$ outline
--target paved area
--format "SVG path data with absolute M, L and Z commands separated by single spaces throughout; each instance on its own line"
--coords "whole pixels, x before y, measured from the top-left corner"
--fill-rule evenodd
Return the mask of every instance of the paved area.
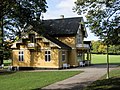
M 106 65 L 91 65 L 93 66 L 83 67 L 76 68 L 70 69 L 65 69 L 62 71 L 84 71 L 84 72 L 74 76 L 65 80 L 61 81 L 58 82 L 42 88 L 42 90 L 81 90 L 88 85 L 94 81 L 98 79 L 105 74 L 106 74 Z M 110 65 L 110 70 L 114 69 L 117 65 Z

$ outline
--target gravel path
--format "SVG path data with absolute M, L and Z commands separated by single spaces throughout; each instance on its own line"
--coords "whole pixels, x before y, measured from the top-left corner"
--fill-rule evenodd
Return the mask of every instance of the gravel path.
M 57 82 L 48 86 L 42 88 L 42 90 L 81 90 L 85 87 L 87 86 L 94 81 L 98 80 L 101 76 L 105 75 L 107 70 L 106 69 L 106 65 L 91 65 L 93 66 L 83 67 L 71 69 L 65 69 L 62 71 L 84 71 L 84 72 L 74 76 L 65 80 Z M 110 70 L 114 69 L 117 65 L 110 65 Z

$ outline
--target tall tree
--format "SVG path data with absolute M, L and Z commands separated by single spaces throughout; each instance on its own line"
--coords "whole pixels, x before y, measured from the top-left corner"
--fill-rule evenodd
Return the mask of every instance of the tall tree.
M 120 44 L 120 0 L 77 0 L 75 3 L 76 7 L 75 5 L 74 9 L 78 14 L 82 14 L 86 13 L 87 23 L 87 25 L 91 28 L 89 29 L 98 36 L 100 36 L 101 39 L 104 40 L 105 43 L 110 44 Z
M 107 45 L 107 78 L 109 78 L 109 63 L 108 48 L 109 44 L 115 44 L 113 45 L 120 44 L 120 0 L 77 0 L 75 3 L 76 7 L 74 7 L 74 10 L 80 14 L 86 13 L 88 15 L 86 15 L 88 23 L 87 25 L 89 26 L 92 31 L 93 32 L 97 35 L 100 36 L 101 39 L 104 40 L 104 41 Z
M 1 39 L 0 37 L 1 44 L 0 48 L 1 48 L 0 50 L 1 54 L 2 54 L 3 50 L 3 45 L 5 44 L 3 44 L 6 37 L 9 37 L 10 39 L 14 39 L 15 35 L 21 36 L 21 32 L 26 29 L 24 29 L 24 28 L 30 25 L 32 25 L 35 29 L 35 26 L 40 26 L 41 22 L 41 18 L 40 17 L 42 12 L 46 12 L 46 8 L 47 8 L 46 4 L 46 0 L 0 0 L 0 13 L 1 11 L 0 16 L 0 35 Z M 1 61 L 2 64 L 4 60 L 0 59 Z M 36 23 L 37 25 L 35 25 Z M 2 55 L 1 56 L 2 59 Z M 35 24 L 34 23 L 35 21 Z

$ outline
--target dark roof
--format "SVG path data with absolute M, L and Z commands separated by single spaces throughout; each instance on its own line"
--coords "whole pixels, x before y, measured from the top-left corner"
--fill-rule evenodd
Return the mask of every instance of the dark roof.
M 76 17 L 72 18 L 68 18 L 58 19 L 44 20 L 43 22 L 43 26 L 45 30 L 45 34 L 46 33 L 52 36 L 67 36 L 76 35 L 81 21 L 83 21 L 83 18 L 81 17 Z
M 44 37 L 51 41 L 59 46 L 63 49 L 67 49 L 70 50 L 72 48 L 67 45 L 63 43 L 55 38 L 52 37 L 48 35 L 44 35 Z

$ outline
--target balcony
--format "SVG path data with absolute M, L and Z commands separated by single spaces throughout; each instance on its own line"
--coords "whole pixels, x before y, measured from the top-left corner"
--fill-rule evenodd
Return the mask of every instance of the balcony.
M 36 43 L 28 43 L 27 45 L 28 49 L 35 49 L 36 45 L 37 47 Z
M 76 44 L 77 49 L 78 48 L 81 48 L 90 49 L 90 48 L 89 44 Z

